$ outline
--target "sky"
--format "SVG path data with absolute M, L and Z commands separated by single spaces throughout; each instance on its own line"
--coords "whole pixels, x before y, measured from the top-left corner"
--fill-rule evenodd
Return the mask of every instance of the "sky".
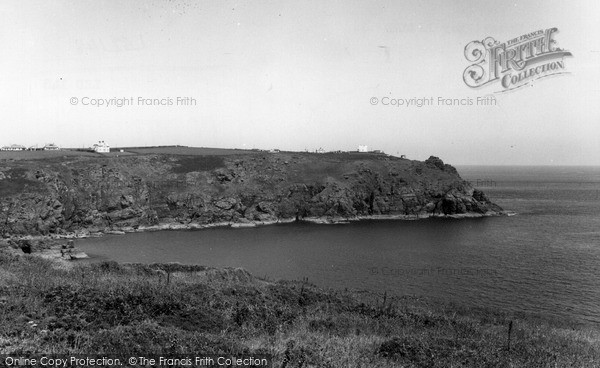
M 23 1 L 0 1 L 0 47 L 3 52 L 0 61 L 0 144 L 42 145 L 53 142 L 63 147 L 88 147 L 101 139 L 113 147 L 159 145 L 296 150 L 356 150 L 359 145 L 421 160 L 433 155 L 455 165 L 600 165 L 600 3 L 596 1 L 485 1 L 477 0 L 395 1 L 175 1 Z M 565 73 L 541 79 L 506 93 L 498 83 L 473 89 L 463 82 L 463 72 L 471 63 L 464 57 L 467 43 L 492 37 L 501 43 L 534 31 L 557 27 L 554 38 L 558 46 L 573 55 L 564 59 Z M 424 106 L 391 106 L 391 101 L 430 98 L 436 103 Z M 472 100 L 473 105 L 439 104 L 440 99 Z M 476 105 L 476 99 L 494 96 L 494 105 Z

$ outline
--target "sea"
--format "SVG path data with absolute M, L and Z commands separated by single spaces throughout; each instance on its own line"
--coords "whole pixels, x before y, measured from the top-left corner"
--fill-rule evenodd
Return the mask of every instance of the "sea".
M 269 279 L 307 280 L 324 288 L 360 290 L 391 295 L 424 298 L 433 302 L 450 303 L 467 307 L 485 308 L 510 313 L 531 315 L 578 324 L 600 326 L 600 167 L 514 166 L 457 166 L 460 176 L 485 192 L 491 200 L 510 212 L 510 216 L 463 219 L 371 220 L 332 225 L 293 223 L 246 228 L 217 228 L 189 231 L 165 231 L 112 235 L 77 240 L 76 245 L 89 255 L 91 262 L 111 260 L 119 262 L 175 262 L 220 267 L 242 267 L 257 276 Z

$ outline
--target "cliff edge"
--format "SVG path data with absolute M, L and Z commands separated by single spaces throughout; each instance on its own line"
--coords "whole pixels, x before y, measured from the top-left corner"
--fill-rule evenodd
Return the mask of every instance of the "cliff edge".
M 483 216 L 500 214 L 502 209 L 460 177 L 455 168 L 432 156 L 424 162 L 409 160 L 381 154 L 337 153 L 319 154 L 291 152 L 254 152 L 227 155 L 148 154 L 79 156 L 69 155 L 37 159 L 0 159 L 0 234 L 5 237 L 28 235 L 57 236 L 167 228 L 194 228 L 219 224 L 247 225 L 299 220 L 326 222 L 367 218 L 418 218 L 436 216 Z

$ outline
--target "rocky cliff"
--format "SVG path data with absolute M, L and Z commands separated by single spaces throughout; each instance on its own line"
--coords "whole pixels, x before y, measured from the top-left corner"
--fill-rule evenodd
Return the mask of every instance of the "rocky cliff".
M 503 211 L 483 194 L 462 180 L 454 168 L 434 156 L 424 162 L 407 160 L 380 154 L 338 153 L 334 154 L 286 153 L 257 153 L 226 155 L 145 154 L 141 155 L 69 156 L 24 160 L 0 159 L 0 233 L 5 237 L 24 235 L 68 235 L 171 227 L 192 228 L 215 224 L 248 224 L 298 220 L 331 221 L 376 217 L 479 216 L 497 214 Z

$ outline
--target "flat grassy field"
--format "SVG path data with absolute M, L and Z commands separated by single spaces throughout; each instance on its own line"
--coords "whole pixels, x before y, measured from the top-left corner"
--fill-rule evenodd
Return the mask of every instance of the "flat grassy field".
M 551 323 L 525 317 L 510 316 L 495 312 L 435 304 L 409 298 L 394 298 L 367 292 L 353 292 L 321 289 L 307 282 L 275 281 L 256 278 L 241 269 L 225 269 L 167 264 L 145 265 L 122 265 L 112 262 L 93 264 L 64 263 L 27 255 L 16 255 L 15 250 L 0 250 L 0 354 L 115 354 L 127 356 L 185 354 L 270 354 L 274 360 L 273 367 L 547 367 L 600 367 L 600 332 L 590 327 Z M 510 351 L 507 338 L 509 321 L 513 321 Z
M 158 154 L 181 155 L 192 155 L 215 156 L 228 155 L 247 154 L 260 153 L 255 151 L 238 149 L 209 148 L 203 147 L 192 147 L 170 146 L 168 147 L 133 147 L 115 148 L 115 150 L 122 149 L 126 152 L 137 154 Z
M 99 153 L 87 151 L 82 149 L 66 148 L 56 151 L 0 151 L 0 160 L 31 160 L 50 159 L 80 157 L 114 157 L 138 155 L 160 154 L 169 155 L 200 156 L 227 156 L 234 155 L 265 154 L 265 151 L 258 151 L 239 149 L 196 147 L 172 146 L 159 146 L 155 147 L 113 147 L 109 153 Z M 372 159 L 376 157 L 383 158 L 387 156 L 385 154 L 346 152 L 342 153 L 332 153 L 318 154 L 323 160 L 348 161 L 352 161 L 364 159 Z M 281 152 L 303 155 L 318 155 L 314 153 L 298 152 Z
M 248 154 L 255 154 L 260 152 L 248 150 L 236 149 L 209 148 L 199 147 L 164 146 L 159 147 L 121 147 L 111 148 L 111 153 L 97 153 L 93 152 L 67 148 L 56 151 L 0 151 L 0 160 L 30 160 L 51 159 L 67 157 L 109 157 L 139 155 L 156 154 L 178 155 L 199 156 L 218 156 Z M 124 152 L 120 152 L 121 148 Z
M 0 151 L 0 160 L 29 160 L 52 159 L 66 157 L 101 157 L 102 154 L 92 152 L 63 149 L 64 150 L 52 151 Z

